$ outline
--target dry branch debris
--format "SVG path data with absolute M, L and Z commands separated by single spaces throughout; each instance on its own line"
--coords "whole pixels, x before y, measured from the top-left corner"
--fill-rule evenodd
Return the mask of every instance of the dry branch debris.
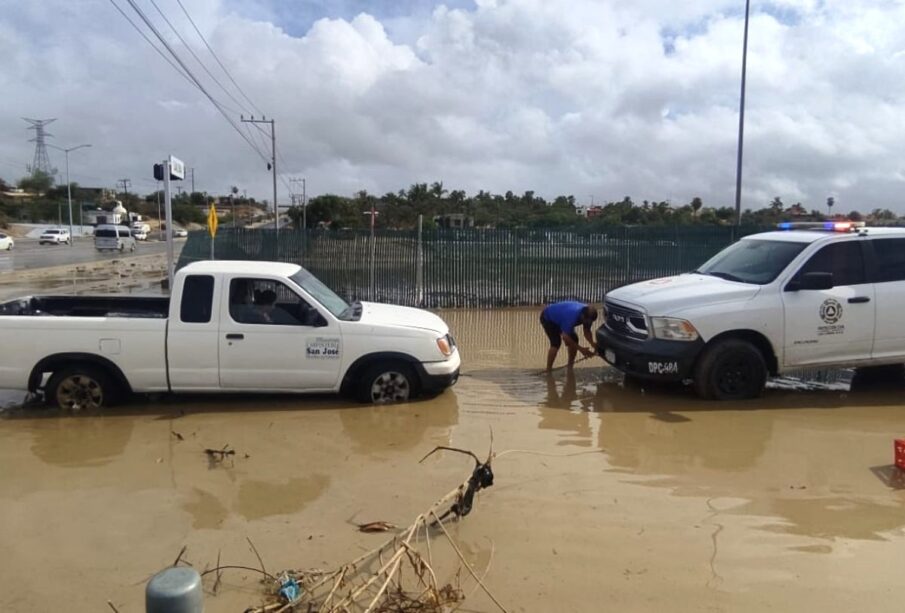
M 269 583 L 273 601 L 261 606 L 248 609 L 245 613 L 348 613 L 352 612 L 377 613 L 438 613 L 451 610 L 466 598 L 460 583 L 460 573 L 462 567 L 503 613 L 507 610 L 491 593 L 444 526 L 443 520 L 453 514 L 457 520 L 469 514 L 473 508 L 475 493 L 493 485 L 492 459 L 493 455 L 491 436 L 491 448 L 486 461 L 482 463 L 471 451 L 447 447 L 436 447 L 425 458 L 438 451 L 444 450 L 467 454 L 475 460 L 475 466 L 467 480 L 441 497 L 416 517 L 410 525 L 378 547 L 330 571 L 316 569 L 284 571 Z M 460 571 L 449 581 L 440 582 L 433 564 L 433 553 L 430 541 L 436 537 L 444 537 L 458 558 Z M 391 530 L 396 527 L 386 522 L 355 524 L 364 532 Z

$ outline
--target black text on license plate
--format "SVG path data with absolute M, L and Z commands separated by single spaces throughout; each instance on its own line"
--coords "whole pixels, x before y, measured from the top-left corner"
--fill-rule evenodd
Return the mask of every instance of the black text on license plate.
M 674 361 L 667 361 L 663 362 L 655 361 L 650 361 L 648 364 L 649 374 L 665 375 L 678 374 L 679 370 L 678 362 Z

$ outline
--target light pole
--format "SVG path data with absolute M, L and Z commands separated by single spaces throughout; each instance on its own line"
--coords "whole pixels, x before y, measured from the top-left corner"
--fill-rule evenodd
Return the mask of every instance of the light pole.
M 70 236 L 69 244 L 71 248 L 74 243 L 72 206 L 71 193 L 71 184 L 69 170 L 69 161 L 68 156 L 70 152 L 78 150 L 78 149 L 91 147 L 91 144 L 84 144 L 69 148 L 60 147 L 49 144 L 47 145 L 64 152 L 66 161 L 66 173 L 67 191 L 68 203 Z
M 746 73 L 749 17 L 750 0 L 746 0 L 745 19 L 744 31 L 741 86 L 740 105 L 737 158 L 737 169 L 735 201 L 736 211 L 736 225 L 741 226 L 741 193 L 743 146 L 745 102 L 746 86 Z
M 163 227 L 161 213 L 160 192 L 161 194 L 160 185 L 160 181 L 157 181 L 157 187 L 156 194 L 157 198 L 158 218 L 158 237 L 163 240 Z

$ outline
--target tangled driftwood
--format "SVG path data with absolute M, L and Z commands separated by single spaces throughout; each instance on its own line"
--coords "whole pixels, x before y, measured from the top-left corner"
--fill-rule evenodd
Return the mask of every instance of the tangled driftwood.
M 436 501 L 399 534 L 376 548 L 333 570 L 288 570 L 277 574 L 277 580 L 267 580 L 277 601 L 250 609 L 245 613 L 286 613 L 290 612 L 343 613 L 362 611 L 366 613 L 434 613 L 452 610 L 466 598 L 460 584 L 460 573 L 463 568 L 501 611 L 506 612 L 505 608 L 485 586 L 483 580 L 467 560 L 445 527 L 444 521 L 450 514 L 460 519 L 472 510 L 475 493 L 494 484 L 491 463 L 493 456 L 491 439 L 491 451 L 483 464 L 472 452 L 448 447 L 437 447 L 423 458 L 443 449 L 469 455 L 475 460 L 475 467 L 468 479 Z M 445 537 L 462 566 L 452 582 L 441 584 L 434 569 L 431 539 L 436 536 Z M 403 577 L 404 567 L 410 571 Z

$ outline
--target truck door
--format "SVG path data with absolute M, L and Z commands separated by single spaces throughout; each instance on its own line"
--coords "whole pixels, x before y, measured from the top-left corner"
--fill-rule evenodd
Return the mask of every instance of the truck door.
M 868 249 L 872 248 L 875 256 L 874 276 L 876 297 L 876 333 L 872 357 L 878 359 L 904 361 L 901 356 L 905 356 L 905 238 L 872 238 L 868 245 Z
M 198 274 L 186 276 L 183 283 L 179 309 L 172 308 L 167 330 L 167 347 L 169 382 L 172 390 L 219 390 L 218 332 L 219 324 L 215 315 L 214 305 L 219 303 L 219 293 L 221 289 L 215 282 L 215 276 Z
M 335 389 L 339 377 L 342 348 L 342 341 L 338 323 L 325 317 L 291 288 L 277 279 L 255 278 L 231 278 L 229 282 L 228 300 L 222 302 L 220 321 L 219 350 L 220 385 L 223 389 L 325 391 Z
M 871 354 L 874 338 L 875 307 L 874 286 L 866 277 L 863 239 L 856 239 L 833 243 L 822 248 L 813 255 L 786 286 L 782 292 L 784 308 L 784 366 L 815 365 L 868 359 Z M 831 273 L 833 277 L 833 289 L 821 290 L 793 289 L 803 274 L 811 272 Z

